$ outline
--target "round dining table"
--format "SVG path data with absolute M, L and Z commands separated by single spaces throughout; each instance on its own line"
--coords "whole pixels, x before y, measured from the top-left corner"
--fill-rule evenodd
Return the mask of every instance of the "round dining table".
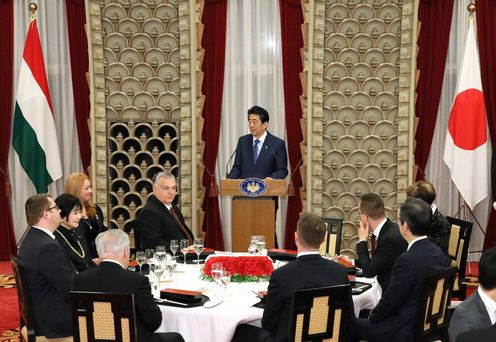
M 200 306 L 196 307 L 185 307 L 171 306 L 164 303 L 159 303 L 162 314 L 162 323 L 156 332 L 177 332 L 181 334 L 186 342 L 197 341 L 227 342 L 231 341 L 237 326 L 244 323 L 261 326 L 261 319 L 263 315 L 263 309 L 253 306 L 261 301 L 257 295 L 258 291 L 267 291 L 268 281 L 240 283 L 230 283 L 226 289 L 218 285 L 214 281 L 203 280 L 201 276 L 201 266 L 195 265 L 179 265 L 175 273 L 166 280 L 162 280 L 154 293 L 155 297 L 159 298 L 159 290 L 169 288 L 202 292 L 202 294 L 210 298 L 213 307 Z M 369 284 L 372 286 L 361 294 L 353 294 L 354 309 L 356 317 L 361 309 L 371 309 L 379 302 L 382 292 L 380 286 L 375 278 L 356 278 L 355 281 Z

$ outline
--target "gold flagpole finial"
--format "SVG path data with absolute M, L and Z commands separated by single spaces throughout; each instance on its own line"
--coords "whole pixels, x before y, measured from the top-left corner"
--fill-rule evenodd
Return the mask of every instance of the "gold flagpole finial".
M 30 13 L 31 11 L 30 17 L 30 21 L 34 20 L 36 16 L 36 12 L 38 8 L 38 5 L 35 3 L 30 3 L 28 6 Z
M 468 12 L 469 11 L 471 17 L 473 14 L 476 10 L 476 5 L 474 3 L 470 3 L 467 7 Z

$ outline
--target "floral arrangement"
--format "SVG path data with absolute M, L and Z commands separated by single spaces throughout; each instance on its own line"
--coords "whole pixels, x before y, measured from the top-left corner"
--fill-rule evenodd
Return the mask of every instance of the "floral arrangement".
M 212 276 L 211 270 L 214 263 L 221 263 L 224 269 L 229 271 L 231 274 L 231 282 L 250 282 L 265 281 L 269 279 L 270 275 L 274 269 L 272 261 L 269 257 L 265 256 L 209 256 L 206 261 L 203 270 L 203 278 L 211 280 Z

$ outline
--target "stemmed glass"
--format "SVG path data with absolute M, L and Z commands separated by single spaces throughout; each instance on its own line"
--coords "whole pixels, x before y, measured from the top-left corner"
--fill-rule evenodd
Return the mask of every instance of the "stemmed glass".
M 149 265 L 149 274 L 150 272 L 151 260 L 153 259 L 155 252 L 155 250 L 153 249 L 146 249 L 145 252 L 145 263 Z
M 157 280 L 157 287 L 160 287 L 160 281 L 162 277 L 164 271 L 160 265 L 155 263 L 151 263 L 153 264 L 150 264 L 150 269 L 151 271 L 155 276 Z
M 171 251 L 173 254 L 174 260 L 176 257 L 176 253 L 179 247 L 179 245 L 178 240 L 170 240 L 170 245 L 169 247 Z
M 199 256 L 203 250 L 204 246 L 204 243 L 203 238 L 195 238 L 194 243 L 194 250 L 197 255 L 197 260 L 193 261 L 199 264 L 200 262 Z
M 184 265 L 186 265 L 186 255 L 188 251 L 189 245 L 189 241 L 187 239 L 183 239 L 181 240 L 180 241 L 180 250 L 182 254 L 183 252 L 184 258 Z
M 156 246 L 154 257 L 159 265 L 163 262 L 166 256 L 166 250 L 165 246 Z
M 136 252 L 136 262 L 138 263 L 140 274 L 142 270 L 142 265 L 145 263 L 146 259 L 145 252 L 143 251 L 140 251 Z
M 224 269 L 221 274 L 221 280 L 220 278 L 221 284 L 224 288 L 224 300 L 227 296 L 227 288 L 231 280 L 231 273 L 227 270 Z
M 250 243 L 248 249 L 248 253 L 251 254 L 255 254 L 256 252 L 256 245 L 258 241 L 259 241 L 261 236 L 259 235 L 252 235 L 250 239 Z

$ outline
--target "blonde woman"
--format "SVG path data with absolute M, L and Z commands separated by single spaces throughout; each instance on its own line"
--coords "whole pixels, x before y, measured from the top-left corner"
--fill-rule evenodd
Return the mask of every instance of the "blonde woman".
M 92 191 L 90 178 L 85 173 L 77 172 L 70 175 L 66 182 L 64 192 L 79 198 L 83 206 L 83 211 L 87 214 L 81 218 L 78 229 L 82 232 L 85 237 L 89 247 L 92 259 L 98 257 L 95 244 L 95 239 L 98 234 L 108 229 L 106 228 L 103 222 L 103 213 L 101 208 L 92 201 Z

